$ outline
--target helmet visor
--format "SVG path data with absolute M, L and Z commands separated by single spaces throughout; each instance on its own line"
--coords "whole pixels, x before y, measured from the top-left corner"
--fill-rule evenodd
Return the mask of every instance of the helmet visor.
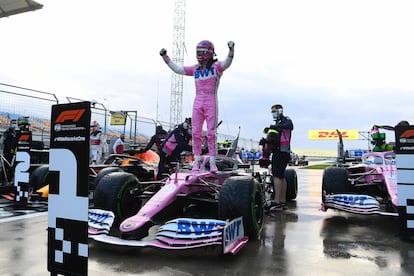
M 208 49 L 198 48 L 196 51 L 197 56 L 202 56 L 206 55 L 209 51 Z

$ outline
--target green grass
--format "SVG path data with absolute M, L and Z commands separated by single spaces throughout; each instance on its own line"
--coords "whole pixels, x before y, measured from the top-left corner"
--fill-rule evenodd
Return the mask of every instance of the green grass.
M 300 168 L 303 169 L 325 169 L 325 168 L 333 165 L 333 163 L 329 162 L 327 163 L 319 164 L 307 166 Z

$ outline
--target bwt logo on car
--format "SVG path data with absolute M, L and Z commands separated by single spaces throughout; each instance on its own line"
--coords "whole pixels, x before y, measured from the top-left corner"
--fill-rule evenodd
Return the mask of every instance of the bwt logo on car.
M 184 234 L 189 235 L 193 233 L 197 235 L 208 235 L 212 233 L 212 231 L 221 229 L 225 226 L 225 222 L 215 221 L 208 221 L 192 220 L 188 220 L 180 219 L 182 220 L 178 220 L 177 231 L 180 234 Z
M 224 246 L 226 246 L 236 240 L 240 238 L 244 233 L 241 232 L 242 220 L 243 219 L 235 219 L 226 229 L 225 235 L 225 239 Z
M 364 203 L 367 198 L 366 196 L 360 195 L 351 196 L 341 195 L 335 195 L 334 197 L 334 201 L 344 202 L 344 203 L 353 205 L 357 204 L 362 205 L 364 205 Z

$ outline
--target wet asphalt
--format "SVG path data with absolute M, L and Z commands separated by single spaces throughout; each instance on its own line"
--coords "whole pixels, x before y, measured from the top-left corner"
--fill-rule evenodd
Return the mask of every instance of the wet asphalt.
M 326 212 L 320 211 L 322 170 L 309 170 L 297 168 L 298 180 L 298 194 L 296 200 L 288 203 L 289 210 L 266 216 L 265 224 L 259 240 L 251 241 L 236 255 L 221 256 L 218 249 L 206 248 L 182 251 L 171 251 L 149 248 L 123 249 L 99 245 L 93 242 L 89 243 L 88 275 L 414 275 L 414 243 L 401 240 L 399 236 L 398 218 L 374 215 L 368 216 L 356 215 L 330 210 Z M 41 206 L 33 210 L 13 210 L 6 202 L 0 201 L 0 275 L 51 275 L 47 270 L 47 212 Z

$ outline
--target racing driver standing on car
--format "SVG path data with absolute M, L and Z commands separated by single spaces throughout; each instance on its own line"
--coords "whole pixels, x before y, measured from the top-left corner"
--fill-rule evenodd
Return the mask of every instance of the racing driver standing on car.
M 206 121 L 207 127 L 208 149 L 210 160 L 210 172 L 217 172 L 217 167 L 215 162 L 216 154 L 216 144 L 217 106 L 217 92 L 220 78 L 225 70 L 231 66 L 234 54 L 234 42 L 228 41 L 229 53 L 224 61 L 216 61 L 215 56 L 214 47 L 213 43 L 207 40 L 203 40 L 196 45 L 196 56 L 199 64 L 191 66 L 184 66 L 178 65 L 171 60 L 165 49 L 161 49 L 160 54 L 165 62 L 175 73 L 190 76 L 194 76 L 195 81 L 196 93 L 193 104 L 192 116 L 193 136 L 193 146 L 194 160 L 193 171 L 196 172 L 200 171 L 202 148 L 202 129 L 204 121 Z
M 283 116 L 283 106 L 280 104 L 276 104 L 271 107 L 271 114 L 275 123 L 266 128 L 264 132 L 274 132 L 280 134 L 280 142 L 276 145 L 270 145 L 272 152 L 272 169 L 273 181 L 275 192 L 275 196 L 274 201 L 270 201 L 265 205 L 265 209 L 269 211 L 279 211 L 288 209 L 286 203 L 287 182 L 285 178 L 285 171 L 290 158 L 290 144 L 293 127 L 293 121 L 287 116 Z

